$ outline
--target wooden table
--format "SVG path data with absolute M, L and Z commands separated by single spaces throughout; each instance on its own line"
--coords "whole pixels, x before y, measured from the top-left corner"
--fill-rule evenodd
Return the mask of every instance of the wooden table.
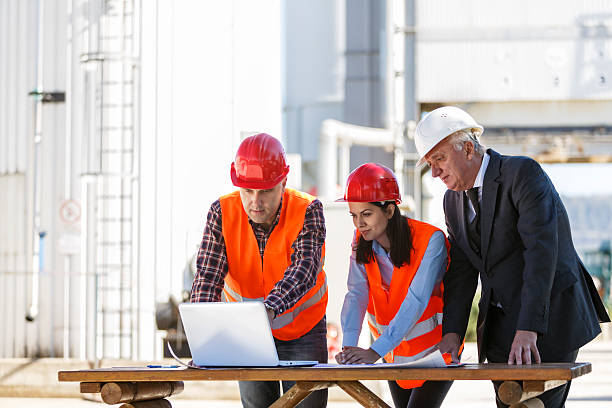
M 121 368 L 106 368 L 58 372 L 59 381 L 80 382 L 81 393 L 101 393 L 103 401 L 109 404 L 124 403 L 123 408 L 171 408 L 171 403 L 164 398 L 182 391 L 184 381 L 291 380 L 297 384 L 271 406 L 275 408 L 295 406 L 313 391 L 337 385 L 365 407 L 390 407 L 362 384 L 359 380 L 494 380 L 503 381 L 498 393 L 501 400 L 513 408 L 543 406 L 537 397 L 543 392 L 561 385 L 591 371 L 591 363 L 543 363 L 537 365 L 477 364 L 466 364 L 460 367 L 440 368 L 380 368 L 376 367 L 358 368 L 337 367 L 331 368 L 304 367 L 300 368 L 217 368 L 204 370 L 181 368 L 164 368 L 160 369 L 131 367 Z

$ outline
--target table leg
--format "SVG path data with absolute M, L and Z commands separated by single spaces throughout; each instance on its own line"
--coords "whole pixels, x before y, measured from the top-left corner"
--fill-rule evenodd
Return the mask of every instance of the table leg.
M 270 408 L 293 408 L 314 391 L 328 388 L 337 384 L 333 382 L 301 381 L 297 381 L 295 385 L 292 387 L 270 406 Z
M 363 406 L 371 408 L 392 408 L 361 383 L 358 381 L 337 381 L 337 385 L 341 388 Z
M 172 408 L 171 404 L 168 400 L 164 399 L 158 399 L 156 400 L 142 401 L 126 403 L 122 404 L 119 408 Z
M 533 398 L 528 400 L 521 402 L 520 403 L 511 405 L 510 408 L 545 408 L 544 404 L 540 399 L 536 398 Z
M 562 380 L 550 380 L 546 381 L 523 381 L 522 384 L 516 381 L 505 381 L 499 386 L 498 393 L 499 399 L 505 404 L 513 406 L 522 402 L 525 402 L 543 393 L 544 392 L 557 387 L 566 383 L 568 381 Z
M 184 390 L 184 386 L 183 382 L 110 382 L 104 384 L 101 388 L 100 392 L 103 401 L 108 404 L 129 403 L 136 401 L 156 400 L 180 393 Z
M 119 408 L 171 408 L 171 403 L 164 398 L 184 391 L 184 386 L 183 382 L 123 382 L 93 383 L 82 382 L 79 389 L 83 393 L 99 393 L 104 403 L 111 405 L 125 403 Z
M 101 389 L 104 384 L 105 383 L 95 382 L 81 382 L 80 385 L 80 392 L 83 393 L 100 393 Z

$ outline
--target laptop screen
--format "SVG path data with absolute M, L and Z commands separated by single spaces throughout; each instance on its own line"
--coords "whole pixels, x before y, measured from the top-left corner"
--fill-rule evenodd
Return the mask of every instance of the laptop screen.
M 178 306 L 194 364 L 201 366 L 277 366 L 279 361 L 266 311 L 262 302 L 233 302 L 229 303 L 214 302 L 210 303 L 185 303 Z

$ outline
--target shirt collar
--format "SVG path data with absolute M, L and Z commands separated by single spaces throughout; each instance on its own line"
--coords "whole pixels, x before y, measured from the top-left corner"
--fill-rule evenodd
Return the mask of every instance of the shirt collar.
M 378 254 L 386 254 L 386 252 L 384 248 L 375 240 L 373 240 L 372 243 L 372 251 Z
M 490 158 L 489 154 L 486 151 L 483 156 L 482 162 L 478 173 L 474 182 L 473 188 L 474 187 L 483 187 L 484 177 Z
M 384 247 L 377 242 L 379 241 L 373 240 L 372 243 L 372 249 L 374 253 L 380 257 L 385 257 L 389 259 L 390 259 L 390 253 L 386 251 Z

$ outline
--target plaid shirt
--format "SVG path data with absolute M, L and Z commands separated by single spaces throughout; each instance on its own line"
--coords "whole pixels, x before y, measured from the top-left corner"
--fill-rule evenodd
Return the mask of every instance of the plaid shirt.
M 283 278 L 277 282 L 272 290 L 265 298 L 264 302 L 267 307 L 273 309 L 278 316 L 290 308 L 298 301 L 315 285 L 317 274 L 320 268 L 322 248 L 325 240 L 326 231 L 322 205 L 319 200 L 314 200 L 306 209 L 303 228 L 292 245 L 293 253 L 291 257 L 291 263 L 285 271 Z M 228 268 L 226 249 L 222 229 L 222 215 L 220 201 L 216 200 L 210 207 L 197 260 L 197 273 L 191 289 L 191 302 L 213 302 L 221 300 L 221 294 Z M 257 241 L 262 259 L 267 241 L 271 233 L 279 221 L 282 204 L 282 200 L 274 221 L 269 230 L 249 220 Z

